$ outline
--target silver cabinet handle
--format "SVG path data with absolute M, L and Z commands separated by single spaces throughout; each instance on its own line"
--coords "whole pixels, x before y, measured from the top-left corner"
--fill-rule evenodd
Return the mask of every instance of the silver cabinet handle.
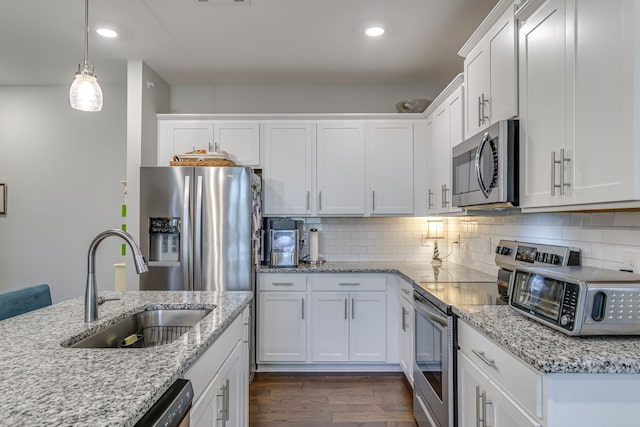
M 481 422 L 480 415 L 480 404 L 477 402 L 480 400 L 481 396 L 480 392 L 480 388 L 477 384 L 475 390 L 475 394 L 476 402 L 475 400 L 476 416 L 476 427 L 480 427 L 480 420 Z
M 479 128 L 482 124 L 482 115 L 481 111 L 482 105 L 481 97 L 479 95 L 478 100 L 478 126 Z
M 226 421 L 229 421 L 230 417 L 230 381 L 227 377 L 225 387 L 226 394 L 224 407 L 225 415 L 225 424 L 226 426 Z
M 434 194 L 431 190 L 431 188 L 429 188 L 428 191 L 428 210 L 434 209 L 433 208 L 433 204 L 432 199 Z
M 219 418 L 215 419 L 222 422 L 222 427 L 226 427 L 226 422 L 229 418 L 229 408 L 228 410 L 229 402 L 229 379 L 226 379 L 225 383 L 220 389 L 221 394 L 217 394 L 216 396 L 222 398 L 222 407 L 219 411 Z
M 447 198 L 447 194 L 449 190 L 446 185 L 447 184 L 443 184 L 442 187 L 442 207 L 445 208 L 446 208 L 449 202 L 448 202 Z
M 272 282 L 271 284 L 274 286 L 292 286 L 295 284 L 291 282 Z
M 321 211 L 322 209 L 322 193 L 323 192 L 319 191 L 318 196 L 318 211 Z
M 305 318 L 305 301 L 304 296 L 301 300 L 301 317 L 303 321 Z
M 559 187 L 561 186 L 555 184 L 555 165 L 559 163 L 560 163 L 560 161 L 556 161 L 555 156 L 555 151 L 551 151 L 551 183 L 550 192 L 551 196 L 555 196 L 555 189 Z
M 403 332 L 406 332 L 407 325 L 406 320 L 407 311 L 406 310 L 404 307 L 401 307 L 402 313 L 402 328 Z
M 488 427 L 486 424 L 486 392 L 483 391 L 480 396 L 481 398 L 481 412 L 482 416 L 478 422 L 482 423 L 483 427 Z
M 214 151 L 213 149 L 212 151 L 213 146 L 212 148 L 212 144 L 210 141 L 208 144 L 208 148 L 207 146 L 209 152 Z
M 410 290 L 405 288 L 401 288 L 402 292 L 403 292 L 408 295 L 410 294 Z
M 565 194 L 565 187 L 569 187 L 570 183 L 565 182 L 565 163 L 570 161 L 571 159 L 565 157 L 565 150 L 561 148 L 560 153 L 560 161 L 561 165 L 560 172 L 561 172 L 560 177 L 560 194 L 563 195 Z
M 361 284 L 358 282 L 341 282 L 340 281 L 339 286 L 358 286 Z
M 349 299 L 345 298 L 344 303 L 344 317 L 346 321 L 348 318 L 348 300 Z
M 306 210 L 309 211 L 310 209 L 310 191 L 307 191 L 306 194 Z
M 489 118 L 490 117 L 486 116 L 485 107 L 489 100 L 485 98 L 485 94 L 483 93 L 482 92 L 480 100 L 481 112 L 481 117 L 480 122 L 482 125 L 485 124 L 485 120 L 488 120 Z
M 497 368 L 496 365 L 495 360 L 491 359 L 488 358 L 483 351 L 475 350 L 477 349 L 472 349 L 472 352 L 486 364 L 491 367 L 493 368 Z
M 372 190 L 372 212 L 375 211 L 375 191 Z
M 351 301 L 351 311 L 352 319 L 355 319 L 355 306 L 354 304 L 355 298 L 352 298 Z
M 219 142 L 214 142 L 214 146 L 215 150 L 213 151 L 218 152 L 219 152 L 220 146 Z
M 446 186 L 444 183 L 441 188 L 441 207 L 444 208 L 446 207 L 445 202 L 445 190 Z

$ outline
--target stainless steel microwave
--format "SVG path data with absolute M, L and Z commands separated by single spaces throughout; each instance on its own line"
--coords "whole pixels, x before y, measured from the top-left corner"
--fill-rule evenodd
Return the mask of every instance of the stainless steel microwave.
M 518 136 L 519 128 L 517 120 L 502 120 L 492 125 L 485 130 L 469 138 L 462 143 L 452 148 L 452 202 L 454 207 L 463 207 L 467 209 L 479 209 L 510 208 L 518 205 Z
M 522 314 L 568 335 L 576 336 L 589 335 L 640 335 L 640 275 L 614 270 L 576 266 L 566 267 L 538 267 L 516 268 L 509 291 L 509 305 Z

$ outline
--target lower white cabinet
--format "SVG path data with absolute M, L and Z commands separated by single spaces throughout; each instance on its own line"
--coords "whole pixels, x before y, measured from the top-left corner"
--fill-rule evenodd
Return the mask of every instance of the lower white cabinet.
M 247 307 L 211 346 L 194 364 L 185 374 L 184 378 L 189 379 L 192 383 L 194 390 L 194 397 L 190 420 L 190 427 L 244 427 L 248 425 L 248 380 L 249 376 L 248 345 L 247 338 L 249 333 L 247 320 L 249 312 Z
M 387 342 L 386 337 L 386 292 L 312 292 L 312 356 L 314 362 L 333 362 L 337 361 L 346 362 L 385 362 Z
M 413 386 L 413 373 L 414 351 L 414 309 L 412 301 L 412 285 L 399 278 L 400 286 L 399 310 L 400 320 L 399 340 L 400 342 L 399 348 L 400 364 L 403 371 L 410 384 Z
M 541 422 L 529 415 L 505 392 L 496 384 L 474 363 L 464 354 L 464 353 L 458 352 L 458 398 L 459 418 L 458 426 L 463 427 L 475 427 L 479 425 L 497 427 L 541 427 Z

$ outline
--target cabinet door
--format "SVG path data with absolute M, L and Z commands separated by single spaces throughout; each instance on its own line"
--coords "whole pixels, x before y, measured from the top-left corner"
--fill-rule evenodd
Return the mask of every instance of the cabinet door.
M 259 296 L 258 317 L 258 362 L 295 362 L 307 360 L 306 321 L 305 292 L 260 292 Z
M 552 195 L 552 186 L 551 177 L 555 176 L 555 182 L 559 184 L 561 168 L 554 163 L 551 156 L 553 151 L 559 161 L 560 149 L 565 147 L 566 137 L 565 132 L 567 120 L 566 111 L 567 102 L 566 67 L 566 44 L 565 5 L 563 0 L 549 0 L 530 16 L 521 23 L 519 40 L 520 106 L 520 205 L 524 207 L 549 206 L 563 203 L 563 199 L 559 194 L 559 189 L 554 189 L 555 196 Z
M 436 190 L 438 186 L 436 173 L 435 169 L 436 165 L 436 159 L 437 151 L 435 148 L 434 121 L 434 115 L 432 114 L 427 117 L 426 128 L 426 142 L 427 146 L 426 153 L 427 154 L 426 159 L 426 177 L 427 181 L 426 186 L 427 190 L 427 194 L 425 195 L 427 204 L 427 214 L 432 214 L 436 213 Z
M 638 80 L 634 75 L 634 52 L 639 52 L 634 46 L 638 39 L 636 30 L 638 25 L 634 19 L 638 15 L 634 0 L 612 0 L 604 2 L 595 0 L 581 0 L 569 3 L 572 7 L 567 9 L 568 20 L 576 29 L 570 33 L 576 38 L 569 40 L 568 57 L 572 59 L 575 91 L 574 115 L 575 123 L 571 130 L 575 132 L 567 147 L 567 158 L 572 159 L 565 164 L 566 181 L 571 185 L 567 188 L 567 204 L 592 203 L 638 199 L 637 164 L 638 156 L 636 147 L 638 139 L 634 135 L 634 125 L 637 121 L 637 109 L 634 105 L 634 92 L 632 88 Z M 596 30 L 600 36 L 593 36 Z
M 414 158 L 414 131 L 412 122 L 402 121 L 391 121 L 381 122 L 375 121 L 370 123 L 368 148 L 369 154 L 369 166 L 368 177 L 369 189 L 368 193 L 370 213 L 374 215 L 405 215 L 412 214 L 414 209 L 414 188 L 413 184 L 414 174 L 413 166 Z
M 312 292 L 312 323 L 311 327 L 312 355 L 312 361 L 319 362 L 349 361 L 349 294 L 346 292 Z
M 484 109 L 490 118 L 489 122 L 492 123 L 517 116 L 518 112 L 517 99 L 517 56 L 514 11 L 511 6 L 494 26 L 489 34 L 488 46 L 490 59 L 490 101 Z
M 214 145 L 215 151 L 223 150 L 228 152 L 233 161 L 240 165 L 249 166 L 260 166 L 260 131 L 259 122 L 255 121 L 239 121 L 232 120 L 228 121 L 214 121 Z
M 295 122 L 273 123 L 267 122 L 264 126 L 264 158 L 263 179 L 264 215 L 308 215 L 312 213 L 312 204 L 315 199 L 312 195 L 312 179 L 313 175 L 312 164 L 313 149 L 312 132 L 313 124 L 309 122 Z
M 386 362 L 386 356 L 387 341 L 386 332 L 386 292 L 361 292 L 350 294 L 351 307 L 350 320 L 350 339 L 349 352 L 351 361 L 368 362 Z
M 364 124 L 360 121 L 341 121 L 339 122 L 318 122 L 317 129 L 316 169 L 317 173 L 317 214 L 322 215 L 361 215 L 365 214 L 364 203 L 365 153 Z
M 400 364 L 404 373 L 412 386 L 413 386 L 413 371 L 414 349 L 414 312 L 413 307 L 409 301 L 402 297 L 400 299 L 400 353 Z
M 168 166 L 174 155 L 195 150 L 200 150 L 211 151 L 213 139 L 213 121 L 203 120 L 158 120 L 158 129 L 157 166 Z
M 489 115 L 491 107 L 490 102 L 490 53 L 488 43 L 481 43 L 469 53 L 464 62 L 465 80 L 465 87 L 467 103 L 465 108 L 466 112 L 466 135 L 469 137 L 479 132 L 479 131 L 490 124 Z
M 488 377 L 462 352 L 458 351 L 457 371 L 458 375 L 458 425 L 461 427 L 477 427 L 480 422 L 479 420 L 482 416 L 482 393 L 484 392 L 486 397 L 486 388 L 488 384 Z M 488 423 L 483 425 L 494 425 Z

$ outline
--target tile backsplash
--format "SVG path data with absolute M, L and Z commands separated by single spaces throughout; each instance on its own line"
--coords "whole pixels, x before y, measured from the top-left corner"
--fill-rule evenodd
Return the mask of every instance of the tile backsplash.
M 444 260 L 466 265 L 491 274 L 495 273 L 494 250 L 500 238 L 569 246 L 579 248 L 582 253 L 582 264 L 613 269 L 630 268 L 640 271 L 640 212 L 606 212 L 602 213 L 562 213 L 508 214 L 488 216 L 471 216 L 444 218 L 436 218 L 443 221 L 446 238 L 438 241 L 440 257 L 450 256 Z M 327 261 L 430 261 L 433 251 L 433 240 L 423 241 L 427 228 L 427 218 L 390 217 L 386 218 L 305 218 L 305 235 L 313 226 L 319 230 L 319 255 Z M 309 252 L 305 244 L 302 252 L 303 256 Z

